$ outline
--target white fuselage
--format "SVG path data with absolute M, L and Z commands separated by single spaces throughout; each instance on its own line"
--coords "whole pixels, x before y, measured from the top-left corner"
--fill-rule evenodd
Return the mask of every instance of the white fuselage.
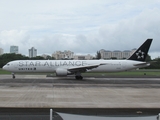
M 148 64 L 144 64 L 147 62 L 143 62 L 128 60 L 17 60 L 8 63 L 2 68 L 4 69 L 15 73 L 24 72 L 46 72 L 44 73 L 51 72 L 57 72 L 55 71 L 59 68 L 62 68 L 67 70 L 71 68 L 76 67 L 87 66 L 97 64 L 104 64 L 99 66 L 91 69 L 87 69 L 86 73 L 87 72 L 113 72 L 124 71 L 139 68 L 148 66 Z

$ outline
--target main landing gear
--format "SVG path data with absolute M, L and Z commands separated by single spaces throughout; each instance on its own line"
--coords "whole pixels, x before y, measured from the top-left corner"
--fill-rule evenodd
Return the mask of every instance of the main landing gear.
M 15 79 L 15 75 L 16 74 L 12 73 L 12 78 Z
M 76 76 L 74 77 L 78 80 L 82 80 L 84 78 L 81 76 Z
M 75 78 L 78 80 L 82 80 L 84 78 L 82 77 L 80 72 L 78 72 L 75 74 Z

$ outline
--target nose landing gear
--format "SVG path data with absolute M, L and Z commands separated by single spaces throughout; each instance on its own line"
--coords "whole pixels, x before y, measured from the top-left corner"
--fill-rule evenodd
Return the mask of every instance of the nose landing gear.
M 12 78 L 15 79 L 15 75 L 16 74 L 12 73 Z

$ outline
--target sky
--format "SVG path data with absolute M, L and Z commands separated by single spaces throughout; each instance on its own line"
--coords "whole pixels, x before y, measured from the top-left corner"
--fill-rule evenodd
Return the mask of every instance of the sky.
M 0 0 L 0 48 L 4 48 L 4 53 L 9 53 L 11 45 L 19 46 L 19 53 L 25 55 L 29 55 L 28 50 L 32 47 L 36 47 L 38 55 L 46 54 L 50 55 L 56 51 L 60 51 L 69 50 L 74 52 L 74 54 L 90 54 L 95 55 L 97 51 L 103 49 L 112 51 L 115 50 L 131 50 L 134 48 L 138 48 L 145 40 L 149 38 L 153 38 L 152 44 L 150 48 L 149 54 L 152 58 L 156 58 L 160 56 L 160 0 L 93 0 Z

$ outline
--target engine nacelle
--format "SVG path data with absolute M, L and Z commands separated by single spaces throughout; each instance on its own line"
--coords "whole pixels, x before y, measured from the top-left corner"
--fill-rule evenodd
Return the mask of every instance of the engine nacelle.
M 68 71 L 67 70 L 62 68 L 58 68 L 56 71 L 56 76 L 67 76 Z

